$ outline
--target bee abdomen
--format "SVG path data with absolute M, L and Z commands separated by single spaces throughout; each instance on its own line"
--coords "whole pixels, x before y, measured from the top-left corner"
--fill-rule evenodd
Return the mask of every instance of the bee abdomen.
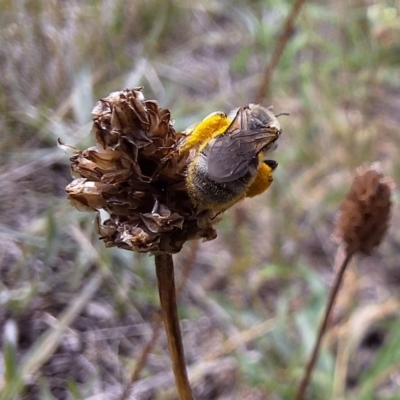
M 242 178 L 229 182 L 217 182 L 211 179 L 208 172 L 207 159 L 202 152 L 190 165 L 188 173 L 187 186 L 188 193 L 195 204 L 204 208 L 210 208 L 216 210 L 223 210 L 245 197 L 247 187 L 253 178 L 255 172 L 250 169 Z

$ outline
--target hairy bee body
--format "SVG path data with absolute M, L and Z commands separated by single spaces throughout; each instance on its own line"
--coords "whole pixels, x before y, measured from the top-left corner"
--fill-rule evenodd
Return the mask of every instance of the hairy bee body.
M 189 165 L 186 182 L 187 190 L 192 201 L 199 209 L 210 209 L 220 213 L 246 197 L 252 197 L 259 194 L 268 189 L 273 179 L 272 174 L 277 165 L 275 161 L 265 159 L 266 152 L 272 149 L 281 132 L 279 123 L 271 109 L 252 104 L 248 106 L 239 108 L 232 119 L 222 113 L 214 113 L 205 119 L 190 133 L 189 138 L 183 146 L 184 152 L 195 147 L 196 153 L 193 160 Z M 218 129 L 210 129 L 210 127 L 218 127 Z
M 216 210 L 222 208 L 228 208 L 245 197 L 247 189 L 251 183 L 255 179 L 257 168 L 258 160 L 253 160 L 249 169 L 244 176 L 233 181 L 227 182 L 218 182 L 211 178 L 208 169 L 207 148 L 201 152 L 191 164 L 188 171 L 187 189 L 193 203 L 204 208 L 208 208 Z

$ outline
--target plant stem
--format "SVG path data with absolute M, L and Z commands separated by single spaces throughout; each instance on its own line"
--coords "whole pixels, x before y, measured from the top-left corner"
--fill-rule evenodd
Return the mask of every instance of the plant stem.
M 344 258 L 336 275 L 334 283 L 331 289 L 326 309 L 324 314 L 324 318 L 320 327 L 317 338 L 312 354 L 309 360 L 304 374 L 300 384 L 299 385 L 297 393 L 295 400 L 303 400 L 308 385 L 320 350 L 321 343 L 326 331 L 331 312 L 335 303 L 336 298 L 341 284 L 343 279 L 344 273 L 349 262 L 351 258 L 352 254 L 346 254 L 345 258 Z
M 306 0 L 295 0 L 290 13 L 284 25 L 282 32 L 279 37 L 270 61 L 266 66 L 264 72 L 263 80 L 262 80 L 258 94 L 256 96 L 256 103 L 262 103 L 268 91 L 272 75 L 282 55 L 288 41 L 293 32 L 293 28 L 294 22 L 300 11 L 305 1 Z
M 193 400 L 193 397 L 187 374 L 182 339 L 177 309 L 177 305 L 175 288 L 174 267 L 172 255 L 167 253 L 155 254 L 155 261 L 160 301 L 167 338 L 170 355 L 178 393 L 181 400 Z

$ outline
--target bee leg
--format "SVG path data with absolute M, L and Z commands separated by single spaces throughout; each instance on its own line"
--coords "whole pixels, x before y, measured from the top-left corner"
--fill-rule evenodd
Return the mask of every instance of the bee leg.
M 268 189 L 273 181 L 273 170 L 270 166 L 263 162 L 259 166 L 255 179 L 248 189 L 246 193 L 246 197 L 254 197 L 262 193 Z

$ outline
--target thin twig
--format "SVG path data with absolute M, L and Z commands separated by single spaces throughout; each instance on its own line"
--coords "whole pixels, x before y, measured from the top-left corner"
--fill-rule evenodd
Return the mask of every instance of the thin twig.
M 330 293 L 326 309 L 324 314 L 324 318 L 320 327 L 315 345 L 311 356 L 307 364 L 304 375 L 298 388 L 298 391 L 295 400 L 303 400 L 308 385 L 319 353 L 322 340 L 325 334 L 328 323 L 340 286 L 341 285 L 346 268 L 351 258 L 352 254 L 346 254 L 346 255 L 336 275 L 335 280 Z
M 288 17 L 284 25 L 282 32 L 279 37 L 276 45 L 270 62 L 265 67 L 263 79 L 261 83 L 260 88 L 256 97 L 256 103 L 262 103 L 269 89 L 271 79 L 274 71 L 282 55 L 288 41 L 291 35 L 292 35 L 294 22 L 300 11 L 302 7 L 306 0 L 295 0 L 291 12 Z
M 187 374 L 184 356 L 184 352 L 180 327 L 177 308 L 174 273 L 174 267 L 172 255 L 167 253 L 162 253 L 155 256 L 155 260 L 156 270 L 160 300 L 164 323 L 167 336 L 168 345 L 174 374 L 176 382 L 177 390 L 181 400 L 193 400 L 192 393 Z
M 161 324 L 162 320 L 158 314 L 156 321 L 152 331 L 152 335 L 150 339 L 143 349 L 138 359 L 134 370 L 132 374 L 130 384 L 138 380 L 141 371 L 144 367 L 147 361 L 148 356 L 150 352 L 156 343 L 158 339 L 160 332 Z M 121 397 L 120 399 L 122 400 L 127 397 Z M 128 391 L 131 386 L 128 386 Z
M 198 247 L 199 247 L 199 241 L 197 240 L 192 243 L 191 247 L 190 252 L 186 259 L 185 259 L 183 268 L 181 270 L 181 280 L 179 284 L 176 293 L 177 293 L 177 297 L 178 299 L 181 295 L 186 286 L 189 276 L 196 259 Z

